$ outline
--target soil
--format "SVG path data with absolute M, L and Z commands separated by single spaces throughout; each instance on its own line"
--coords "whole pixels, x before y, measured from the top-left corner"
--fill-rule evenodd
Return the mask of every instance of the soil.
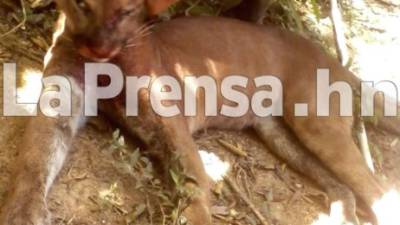
M 79 133 L 73 144 L 71 153 L 49 196 L 49 207 L 53 217 L 53 224 L 57 225 L 138 224 L 151 224 L 148 210 L 139 210 L 143 205 L 158 210 L 158 201 L 138 190 L 137 186 L 141 178 L 132 173 L 130 164 L 119 157 L 118 151 L 113 147 L 115 128 L 105 120 L 99 118 L 91 120 Z M 323 193 L 305 177 L 294 172 L 270 153 L 252 131 L 235 132 L 231 131 L 210 130 L 195 137 L 200 149 L 205 149 L 214 153 L 231 164 L 234 169 L 230 177 L 250 199 L 271 224 L 280 225 L 308 225 L 317 219 L 319 214 L 328 212 Z M 47 45 L 39 43 L 49 43 L 51 27 L 46 27 L 47 20 L 53 20 L 55 12 L 40 12 L 48 19 L 40 21 L 36 24 L 28 23 L 25 27 L 12 34 L 5 39 L 0 39 L 0 62 L 18 62 L 20 68 L 41 68 L 40 61 Z M 400 143 L 398 137 L 368 126 L 368 133 L 379 177 L 386 182 L 400 187 Z M 17 150 L 28 118 L 0 117 L 0 207 L 7 195 L 14 161 L 18 154 Z M 215 224 L 260 224 L 251 211 L 231 190 L 228 186 L 224 184 L 221 196 L 214 195 L 213 210 Z M 12 13 L 0 3 L 0 33 L 3 33 L 14 26 L 21 13 Z M 220 139 L 239 146 L 249 154 L 246 159 L 235 155 L 219 144 Z M 400 11 L 400 7 L 380 4 L 378 10 L 383 11 Z M 128 154 L 134 154 L 135 146 L 127 147 Z M 2 85 L 3 75 L 0 81 Z M 1 88 L 1 99 L 3 93 Z

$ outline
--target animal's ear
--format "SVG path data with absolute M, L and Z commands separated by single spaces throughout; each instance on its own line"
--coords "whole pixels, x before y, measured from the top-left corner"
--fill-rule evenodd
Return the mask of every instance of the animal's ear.
M 65 0 L 55 0 L 55 4 L 56 3 L 58 7 L 62 9 L 63 6 L 65 6 L 66 2 Z
M 180 0 L 146 0 L 147 7 L 148 13 L 151 16 L 157 15 L 165 10 L 170 6 L 175 3 L 179 1 Z
M 70 29 L 76 32 L 80 32 L 85 30 L 89 24 L 88 20 L 84 14 L 81 10 L 79 10 L 76 0 L 55 0 L 56 3 L 59 9 L 65 14 L 68 19 L 68 21 L 66 24 Z
M 69 1 L 71 0 L 54 0 L 54 1 L 58 7 L 62 8 L 62 9 L 66 6 L 70 5 L 74 5 Z

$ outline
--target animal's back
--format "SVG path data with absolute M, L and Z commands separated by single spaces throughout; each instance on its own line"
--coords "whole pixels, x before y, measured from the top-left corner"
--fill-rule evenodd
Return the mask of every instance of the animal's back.
M 218 75 L 243 75 L 251 77 L 263 75 L 272 75 L 282 78 L 283 83 L 285 81 L 284 77 L 289 77 L 288 65 L 304 64 L 317 65 L 322 51 L 314 44 L 301 36 L 274 26 L 263 26 L 249 23 L 234 19 L 215 17 L 185 17 L 162 23 L 155 28 L 153 35 L 160 41 L 159 45 L 163 60 L 168 61 L 165 64 L 171 65 L 173 61 L 179 62 L 180 68 L 184 68 L 193 74 L 203 74 L 215 75 L 213 68 L 218 67 Z M 170 70 L 175 72 L 176 68 L 170 68 Z M 207 68 L 203 67 L 206 63 Z

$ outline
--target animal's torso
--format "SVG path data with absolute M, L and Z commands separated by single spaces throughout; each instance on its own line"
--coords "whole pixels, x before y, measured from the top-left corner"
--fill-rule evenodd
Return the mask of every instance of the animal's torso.
M 221 96 L 220 87 L 222 80 L 228 76 L 236 75 L 243 76 L 248 78 L 247 88 L 237 88 L 250 98 L 257 90 L 268 89 L 266 86 L 255 88 L 254 79 L 263 75 L 270 75 L 279 79 L 283 86 L 283 96 L 288 114 L 292 113 L 292 105 L 296 102 L 315 102 L 315 89 L 305 87 L 315 86 L 317 68 L 326 68 L 335 69 L 337 65 L 335 61 L 325 57 L 319 57 L 323 54 L 319 48 L 299 36 L 277 28 L 254 25 L 236 20 L 211 17 L 192 17 L 179 19 L 159 24 L 154 27 L 149 35 L 138 41 L 134 47 L 125 49 L 112 61 L 120 66 L 125 75 L 148 75 L 155 76 L 170 75 L 181 81 L 187 76 L 194 76 L 211 75 L 218 85 L 218 112 L 223 104 L 233 105 Z M 215 116 L 205 117 L 204 93 L 200 92 L 197 99 L 199 112 L 195 117 L 186 117 L 191 132 L 208 127 L 227 129 L 239 129 L 252 125 L 257 118 L 251 110 L 243 117 L 232 119 L 225 116 Z M 142 102 L 149 102 L 148 95 L 142 94 Z M 124 101 L 119 101 L 119 108 L 123 108 Z M 140 107 L 150 106 L 144 103 Z M 149 108 L 146 112 L 153 112 Z M 184 106 L 180 105 L 182 112 Z

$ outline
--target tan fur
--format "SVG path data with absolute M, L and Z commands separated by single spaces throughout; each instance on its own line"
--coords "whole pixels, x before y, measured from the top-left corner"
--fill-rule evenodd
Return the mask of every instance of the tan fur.
M 184 167 L 189 176 L 196 178 L 187 182 L 188 187 L 199 187 L 203 192 L 192 199 L 192 203 L 185 213 L 193 225 L 203 225 L 212 224 L 209 209 L 209 181 L 202 166 L 192 134 L 205 128 L 241 129 L 245 127 L 254 127 L 268 146 L 280 149 L 280 143 L 287 143 L 289 153 L 276 151 L 277 155 L 289 161 L 293 167 L 304 173 L 308 173 L 324 187 L 331 190 L 331 200 L 343 199 L 348 210 L 348 220 L 356 225 L 354 196 L 330 175 L 319 163 L 323 164 L 369 206 L 383 194 L 383 190 L 369 170 L 351 136 L 353 118 L 333 116 L 321 118 L 316 117 L 316 68 L 327 68 L 331 70 L 332 81 L 348 81 L 356 87 L 358 82 L 351 73 L 309 41 L 292 33 L 275 28 L 254 25 L 235 20 L 209 17 L 199 18 L 185 18 L 159 24 L 154 27 L 151 34 L 142 35 L 136 31 L 143 23 L 140 15 L 134 15 L 122 20 L 113 27 L 105 28 L 108 20 L 121 8 L 134 6 L 143 8 L 144 2 L 136 0 L 122 0 L 110 1 L 106 0 L 88 1 L 94 12 L 93 16 L 84 19 L 95 21 L 95 24 L 77 24 L 71 16 L 80 14 L 71 10 L 72 0 L 57 0 L 61 8 L 70 17 L 67 23 L 67 30 L 57 42 L 53 50 L 55 56 L 45 70 L 45 75 L 60 74 L 68 74 L 79 83 L 83 82 L 83 63 L 87 60 L 81 54 L 97 59 L 97 55 L 89 48 L 107 48 L 100 55 L 107 55 L 107 50 L 118 50 L 111 61 L 120 66 L 126 75 L 151 74 L 156 76 L 168 74 L 180 79 L 189 74 L 198 75 L 211 74 L 218 82 L 228 75 L 239 74 L 254 78 L 260 75 L 274 75 L 282 80 L 284 87 L 285 114 L 283 118 L 302 144 L 318 159 L 305 154 L 305 150 L 294 147 L 297 140 L 291 140 L 290 135 L 274 136 L 269 133 L 276 131 L 285 132 L 283 128 L 263 118 L 259 118 L 250 113 L 240 118 L 233 119 L 221 116 L 207 118 L 201 114 L 195 117 L 186 118 L 181 116 L 170 118 L 162 118 L 154 114 L 149 104 L 148 93 L 140 92 L 140 116 L 129 118 L 124 117 L 124 101 L 119 98 L 102 103 L 102 111 L 113 120 L 140 138 L 156 156 L 163 160 L 163 166 L 167 167 L 173 151 L 182 156 L 179 163 Z M 51 148 L 56 138 L 61 137 L 63 145 L 68 146 L 74 134 L 65 122 L 66 118 L 51 118 L 39 117 L 33 119 L 25 138 L 20 161 L 12 193 L 0 219 L 0 225 L 48 224 L 43 220 L 47 217 L 44 197 L 47 190 L 45 181 L 49 173 L 46 167 L 50 161 L 49 157 L 58 149 Z M 310 117 L 294 117 L 293 109 L 294 103 L 308 102 Z M 332 98 L 332 112 L 337 112 L 337 98 Z M 246 92 L 250 96 L 257 90 L 251 86 Z M 126 40 L 134 38 L 133 46 L 128 47 Z M 218 108 L 226 101 L 219 95 Z M 99 42 L 98 46 L 87 46 L 91 41 Z M 105 32 L 113 32 L 109 37 L 103 36 Z M 92 33 L 101 34 L 92 40 Z M 199 104 L 200 111 L 204 112 L 203 104 Z M 84 35 L 84 39 L 78 39 L 76 35 Z M 278 137 L 282 138 L 281 142 L 274 142 Z M 80 117 L 75 113 L 74 122 Z M 46 143 L 39 144 L 36 140 L 42 140 Z M 28 161 L 28 155 L 36 159 Z M 335 196 L 338 192 L 346 196 Z M 334 187 L 338 187 L 341 191 L 336 192 Z M 165 9 L 165 1 L 159 1 L 163 5 Z

